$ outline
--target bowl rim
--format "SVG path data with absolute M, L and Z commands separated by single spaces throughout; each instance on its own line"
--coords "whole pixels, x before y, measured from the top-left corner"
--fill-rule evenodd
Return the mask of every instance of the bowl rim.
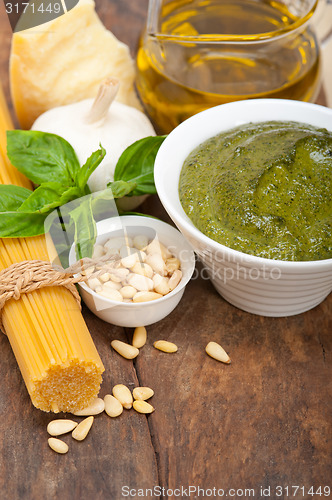
M 176 225 L 186 230 L 190 235 L 215 251 L 219 251 L 233 258 L 234 263 L 241 259 L 243 264 L 261 264 L 269 267 L 274 266 L 286 270 L 292 269 L 297 271 L 304 270 L 311 266 L 317 268 L 330 268 L 332 264 L 332 258 L 320 260 L 300 261 L 289 261 L 277 259 L 270 259 L 249 254 L 233 249 L 215 241 L 201 232 L 191 221 L 182 208 L 180 212 L 173 207 L 173 203 L 162 180 L 161 175 L 167 164 L 168 148 L 174 149 L 175 142 L 185 134 L 198 128 L 203 129 L 201 120 L 212 121 L 217 116 L 221 119 L 223 112 L 232 112 L 235 116 L 243 110 L 253 109 L 253 117 L 252 122 L 277 121 L 285 120 L 311 124 L 310 118 L 307 122 L 288 118 L 277 118 L 267 116 L 271 109 L 285 110 L 294 112 L 299 109 L 311 111 L 317 115 L 324 115 L 331 119 L 331 126 L 330 131 L 332 131 L 332 109 L 318 104 L 285 99 L 247 99 L 223 104 L 207 109 L 192 116 L 173 129 L 163 142 L 157 154 L 154 167 L 155 183 L 158 195 L 164 207 Z M 264 109 L 267 115 L 265 120 L 255 118 L 255 111 L 257 107 Z M 230 127 L 220 128 L 220 132 L 238 126 L 235 124 Z M 196 145 L 197 146 L 208 138 L 203 137 Z M 180 204 L 178 189 L 177 190 L 177 199 Z M 182 163 L 178 165 L 180 172 L 182 168 Z M 250 123 L 247 119 L 240 123 Z M 173 175 L 168 171 L 169 178 Z
M 191 266 L 187 276 L 183 276 L 177 286 L 169 293 L 159 298 L 152 301 L 140 302 L 135 303 L 133 302 L 124 302 L 116 301 L 100 295 L 93 290 L 84 282 L 78 282 L 79 287 L 81 287 L 88 293 L 96 299 L 115 306 L 116 307 L 128 307 L 133 308 L 142 307 L 146 307 L 163 302 L 169 298 L 178 294 L 189 282 L 193 274 L 195 267 L 195 255 L 192 248 L 183 235 L 178 229 L 163 221 L 154 217 L 133 215 L 121 215 L 116 217 L 104 219 L 96 223 L 97 229 L 97 238 L 106 234 L 110 231 L 98 234 L 98 229 L 112 219 L 122 219 L 150 220 L 154 221 L 154 224 L 166 227 L 183 240 L 182 241 L 190 256 Z M 74 261 L 71 257 L 74 253 L 74 243 L 70 249 L 69 260 L 70 265 L 74 263 Z M 113 230 L 116 231 L 121 228 L 118 228 Z

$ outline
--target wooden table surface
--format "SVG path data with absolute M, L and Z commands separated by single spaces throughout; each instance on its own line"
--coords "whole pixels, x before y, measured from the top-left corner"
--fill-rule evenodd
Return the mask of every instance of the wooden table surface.
M 85 308 L 84 315 L 106 369 L 100 395 L 110 393 L 113 385 L 123 383 L 132 388 L 137 385 L 150 386 L 156 391 L 152 401 L 156 411 L 148 417 L 131 410 L 114 420 L 103 414 L 96 417 L 92 430 L 84 443 L 74 442 L 69 435 L 64 438 L 70 445 L 69 453 L 62 457 L 48 448 L 46 426 L 53 416 L 33 408 L 6 336 L 1 336 L 0 390 L 1 430 L 0 500 L 40 500 L 58 498 L 62 500 L 141 498 L 199 498 L 204 497 L 221 498 L 223 489 L 228 498 L 326 498 L 309 494 L 308 489 L 332 484 L 331 470 L 332 454 L 332 410 L 331 391 L 332 369 L 332 293 L 321 305 L 306 313 L 288 318 L 265 318 L 242 312 L 222 299 L 207 280 L 197 279 L 190 283 L 178 308 L 163 321 L 148 327 L 148 343 L 134 362 L 125 360 L 110 349 L 112 339 L 131 340 L 132 331 L 110 325 L 96 318 Z M 120 39 L 129 44 L 134 55 L 138 37 L 146 16 L 147 0 L 98 0 L 97 10 L 103 21 Z M 0 8 L 0 76 L 8 98 L 8 60 L 11 32 L 2 2 Z M 230 354 L 233 363 L 228 367 L 208 357 L 203 350 L 210 340 L 220 342 Z M 176 355 L 167 355 L 154 349 L 151 343 L 161 338 L 174 342 L 180 347 Z M 141 208 L 167 218 L 156 196 Z M 292 486 L 304 487 L 294 496 Z M 320 94 L 320 102 L 324 104 L 324 95 Z M 155 490 L 143 492 L 146 487 Z

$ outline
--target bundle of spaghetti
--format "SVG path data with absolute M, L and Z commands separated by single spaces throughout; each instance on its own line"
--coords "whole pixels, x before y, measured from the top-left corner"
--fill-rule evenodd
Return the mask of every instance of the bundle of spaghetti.
M 22 294 L 18 301 L 13 298 L 6 302 L 2 312 L 2 320 L 5 332 L 8 337 L 33 404 L 38 408 L 45 411 L 60 411 L 71 412 L 86 407 L 99 392 L 104 367 L 85 323 L 78 304 L 71 292 L 66 288 L 52 286 Z M 0 271 L 14 263 L 36 259 L 49 261 L 45 235 L 26 238 L 10 238 L 0 239 Z M 6 130 L 13 128 L 10 117 L 1 89 L 0 90 L 0 182 L 30 187 L 29 183 L 10 163 L 5 154 L 6 148 Z

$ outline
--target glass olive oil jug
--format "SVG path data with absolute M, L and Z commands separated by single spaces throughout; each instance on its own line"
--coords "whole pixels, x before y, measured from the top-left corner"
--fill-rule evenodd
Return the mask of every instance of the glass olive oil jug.
M 232 101 L 253 98 L 284 98 L 307 101 L 314 101 L 318 94 L 320 82 L 320 58 L 319 41 L 310 24 L 319 0 L 150 0 L 146 30 L 142 36 L 137 57 L 137 89 L 144 106 L 159 133 L 167 133 L 188 117 L 209 107 Z

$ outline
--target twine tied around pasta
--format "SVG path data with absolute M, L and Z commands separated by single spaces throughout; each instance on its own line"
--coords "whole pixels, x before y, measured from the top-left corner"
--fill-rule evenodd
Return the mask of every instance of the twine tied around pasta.
M 62 270 L 57 270 L 50 262 L 39 260 L 28 260 L 13 264 L 0 272 L 0 327 L 3 331 L 2 319 L 1 319 L 3 307 L 8 300 L 12 299 L 19 300 L 22 294 L 37 290 L 44 287 L 57 286 L 63 286 L 71 292 L 81 308 L 81 301 L 80 296 L 74 284 L 87 278 L 83 276 L 74 277 L 73 273 Z
M 65 270 L 60 266 L 56 266 L 47 261 L 39 260 L 28 260 L 13 264 L 0 272 L 0 329 L 4 331 L 2 320 L 2 312 L 6 302 L 11 299 L 19 300 L 22 294 L 31 292 L 45 287 L 58 286 L 63 286 L 69 290 L 72 294 L 81 309 L 81 299 L 75 284 L 89 279 L 87 275 L 77 274 L 91 266 L 111 258 L 108 254 L 98 259 L 83 258 Z

